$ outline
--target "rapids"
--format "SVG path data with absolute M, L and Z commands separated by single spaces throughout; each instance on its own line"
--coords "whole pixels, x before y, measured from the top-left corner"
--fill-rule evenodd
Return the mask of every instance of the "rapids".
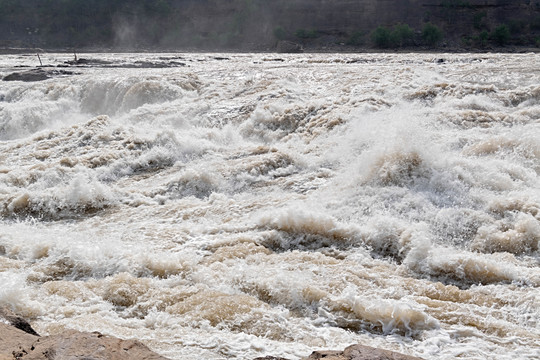
M 0 81 L 0 302 L 30 319 L 39 334 L 53 334 L 67 328 L 139 339 L 152 349 L 172 359 L 248 359 L 269 354 L 297 359 L 316 349 L 341 349 L 355 342 L 432 359 L 540 359 L 540 57 L 536 54 L 305 54 L 85 54 L 90 59 L 104 60 L 97 65 L 72 67 L 73 75 L 62 75 L 40 82 Z M 0 77 L 36 65 L 35 56 L 1 55 Z M 41 60 L 49 67 L 62 65 L 71 55 L 46 53 Z

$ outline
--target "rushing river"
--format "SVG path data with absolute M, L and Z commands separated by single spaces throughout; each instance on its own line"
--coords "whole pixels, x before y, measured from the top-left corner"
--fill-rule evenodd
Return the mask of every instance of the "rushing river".
M 73 59 L 73 54 L 42 54 L 42 64 L 70 72 L 40 82 L 0 81 L 0 302 L 28 318 L 40 334 L 54 334 L 68 328 L 139 339 L 155 351 L 173 359 L 250 359 L 268 354 L 297 359 L 317 349 L 339 349 L 358 342 L 431 359 L 540 359 L 540 54 L 299 54 L 84 54 L 98 63 L 68 68 L 55 67 Z M 7 55 L 0 56 L 1 77 L 39 64 L 37 56 Z

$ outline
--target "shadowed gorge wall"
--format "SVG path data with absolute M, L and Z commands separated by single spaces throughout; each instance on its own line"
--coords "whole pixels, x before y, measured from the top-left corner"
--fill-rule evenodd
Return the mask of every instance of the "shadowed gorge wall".
M 447 41 L 458 43 L 462 38 L 473 37 L 484 31 L 493 31 L 498 25 L 507 24 L 512 31 L 512 42 L 516 44 L 535 44 L 540 38 L 540 1 L 532 0 L 310 0 L 136 0 L 132 1 L 78 0 L 63 1 L 59 0 L 29 0 L 22 2 L 10 0 L 0 0 L 0 45 L 9 46 L 68 47 L 108 46 L 129 48 L 148 47 L 185 47 L 247 49 L 269 49 L 276 45 L 276 29 L 280 30 L 281 37 L 296 41 L 300 40 L 305 44 L 338 44 L 347 40 L 354 32 L 368 34 L 379 26 L 393 26 L 400 23 L 407 24 L 418 31 L 429 21 L 443 30 Z

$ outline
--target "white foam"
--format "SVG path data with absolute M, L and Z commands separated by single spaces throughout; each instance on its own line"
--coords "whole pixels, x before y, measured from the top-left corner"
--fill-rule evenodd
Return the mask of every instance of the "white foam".
M 34 83 L 4 82 L 0 97 L 0 302 L 28 316 L 43 335 L 69 328 L 140 339 L 169 358 L 253 358 L 266 355 L 301 358 L 315 349 L 339 349 L 357 342 L 432 359 L 468 358 L 531 359 L 538 357 L 538 247 L 540 216 L 538 136 L 538 58 L 533 54 L 315 54 L 279 55 L 283 62 L 267 61 L 271 54 L 87 54 L 125 68 L 80 67 L 77 74 Z M 180 56 L 187 66 L 163 69 L 134 69 L 126 66 Z M 0 56 L 0 74 L 12 72 L 15 64 L 32 64 L 26 56 Z M 49 63 L 66 61 L 65 55 L 47 55 Z

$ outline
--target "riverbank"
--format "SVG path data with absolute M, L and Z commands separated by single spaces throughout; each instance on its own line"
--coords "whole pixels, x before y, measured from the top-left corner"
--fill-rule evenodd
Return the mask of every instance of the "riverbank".
M 329 44 L 321 47 L 309 46 L 304 46 L 298 43 L 304 53 L 342 53 L 346 54 L 363 53 L 453 53 L 457 54 L 462 53 L 536 53 L 540 52 L 540 47 L 522 46 L 485 47 L 485 48 L 445 46 L 436 48 L 422 47 L 407 47 L 391 49 L 383 49 L 371 47 L 357 47 L 345 45 L 333 44 Z M 72 49 L 68 48 L 40 48 L 18 47 L 0 47 L 0 55 L 30 54 L 43 53 L 62 53 L 73 54 L 74 52 L 79 54 L 90 53 L 211 53 L 215 52 L 226 53 L 273 53 L 277 52 L 276 47 L 261 48 L 255 47 L 248 49 L 222 49 L 200 48 L 162 48 L 158 49 L 150 48 L 111 48 L 93 47 Z

